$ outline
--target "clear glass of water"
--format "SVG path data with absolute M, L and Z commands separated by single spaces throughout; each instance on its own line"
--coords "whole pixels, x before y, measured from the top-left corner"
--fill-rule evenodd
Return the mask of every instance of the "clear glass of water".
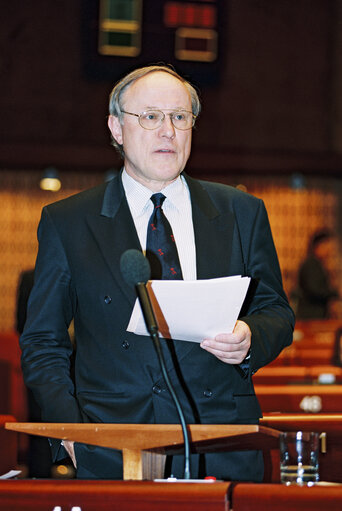
M 298 431 L 296 432 L 285 432 L 280 434 L 280 469 L 281 483 L 288 485 L 294 484 L 301 485 L 306 485 L 310 486 L 319 481 L 319 466 L 318 462 L 319 446 L 319 434 L 315 432 L 308 432 Z

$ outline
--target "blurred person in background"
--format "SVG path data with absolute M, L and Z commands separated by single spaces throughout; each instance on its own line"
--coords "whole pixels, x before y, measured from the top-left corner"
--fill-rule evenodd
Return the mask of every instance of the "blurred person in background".
M 329 263 L 335 252 L 336 241 L 335 237 L 331 231 L 327 229 L 323 229 L 314 233 L 309 241 L 308 252 L 307 256 L 300 266 L 298 277 L 297 304 L 296 315 L 297 319 L 327 319 L 332 317 L 331 305 L 339 296 L 337 289 L 332 285 L 329 270 Z

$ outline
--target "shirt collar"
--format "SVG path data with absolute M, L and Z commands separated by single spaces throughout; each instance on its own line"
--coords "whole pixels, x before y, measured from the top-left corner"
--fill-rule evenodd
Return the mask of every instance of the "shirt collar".
M 128 175 L 124 168 L 122 175 L 122 181 L 128 203 L 134 215 L 138 216 L 144 213 L 145 210 L 151 206 L 150 198 L 153 193 L 152 191 Z M 180 175 L 177 179 L 160 191 L 167 197 L 168 201 L 180 211 L 183 203 L 184 205 L 184 197 L 188 196 L 189 193 L 187 184 L 185 178 Z
M 140 183 L 127 174 L 126 170 L 124 168 L 122 175 L 122 181 L 128 203 L 132 212 L 134 216 L 138 216 L 142 214 L 147 206 L 149 202 L 151 195 L 151 191 Z
M 184 177 L 180 175 L 175 181 L 162 190 L 162 193 L 166 196 L 168 200 L 178 211 L 182 211 L 186 198 L 189 197 L 189 193 L 188 186 Z

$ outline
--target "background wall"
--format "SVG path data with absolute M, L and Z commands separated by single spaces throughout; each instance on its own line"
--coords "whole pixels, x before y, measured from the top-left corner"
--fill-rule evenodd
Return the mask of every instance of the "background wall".
M 190 167 L 193 172 L 226 172 L 246 171 L 275 172 L 297 170 L 340 173 L 342 142 L 342 77 L 341 40 L 342 0 L 226 0 L 226 13 L 223 21 L 225 46 L 220 56 L 221 75 L 217 85 L 202 88 L 203 111 L 194 140 L 194 149 Z M 108 96 L 114 81 L 90 80 L 84 74 L 84 46 L 82 42 L 82 20 L 86 4 L 85 0 L 12 0 L 2 7 L 0 24 L 0 168 L 35 168 L 53 164 L 70 170 L 79 169 L 99 170 L 120 163 L 110 146 L 106 123 Z M 163 60 L 163 49 L 156 40 L 154 61 Z M 144 0 L 145 9 L 153 9 L 153 0 Z M 113 77 L 117 74 L 113 65 Z
M 248 191 L 264 199 L 268 210 L 287 292 L 294 288 L 297 266 L 305 253 L 308 236 L 319 226 L 335 228 L 341 240 L 342 101 L 342 0 L 226 0 L 225 46 L 221 56 L 221 76 L 215 85 L 201 88 L 203 110 L 194 134 L 193 150 L 187 170 L 193 176 L 246 186 Z M 121 163 L 110 143 L 106 122 L 108 97 L 114 81 L 91 80 L 85 76 L 83 66 L 82 21 L 85 5 L 83 0 L 12 0 L 2 7 L 0 21 L 0 249 L 0 331 L 13 328 L 16 287 L 20 271 L 33 266 L 36 253 L 36 231 L 42 205 L 103 181 L 104 171 L 111 167 L 118 168 Z M 55 195 L 40 191 L 37 185 L 42 169 L 53 164 L 63 173 L 63 189 Z M 341 259 L 337 254 L 331 265 L 338 285 L 341 281 Z M 156 61 L 161 60 L 163 50 L 156 42 Z M 145 9 L 152 1 L 144 0 Z

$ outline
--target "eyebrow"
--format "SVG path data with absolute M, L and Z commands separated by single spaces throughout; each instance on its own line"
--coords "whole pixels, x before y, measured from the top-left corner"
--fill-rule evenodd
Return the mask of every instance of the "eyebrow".
M 148 110 L 162 110 L 160 111 L 167 110 L 182 110 L 187 111 L 187 109 L 185 107 L 181 106 L 169 108 L 163 108 L 156 106 L 146 106 L 143 111 Z

